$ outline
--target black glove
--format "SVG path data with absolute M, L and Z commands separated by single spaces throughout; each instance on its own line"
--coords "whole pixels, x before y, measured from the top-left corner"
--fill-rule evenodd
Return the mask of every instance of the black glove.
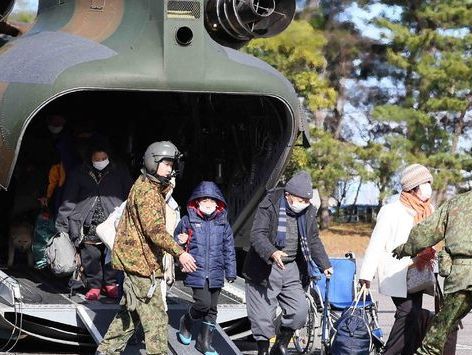
M 402 258 L 407 255 L 404 255 L 403 252 L 404 243 L 393 250 L 392 253 L 393 257 L 397 258 L 398 259 L 402 259 Z

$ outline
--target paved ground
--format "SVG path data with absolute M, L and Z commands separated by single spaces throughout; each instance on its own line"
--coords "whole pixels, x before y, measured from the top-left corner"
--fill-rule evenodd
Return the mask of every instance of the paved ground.
M 378 285 L 377 281 L 372 282 L 372 294 L 375 300 L 378 301 L 379 319 L 380 326 L 384 333 L 384 339 L 387 339 L 394 321 L 395 307 L 390 297 L 384 296 L 379 294 L 377 289 Z M 459 330 L 456 354 L 459 355 L 472 355 L 472 311 L 462 321 L 464 328 Z M 423 308 L 431 310 L 434 310 L 434 298 L 428 295 L 424 295 L 423 304 Z M 243 351 L 243 354 L 255 354 L 258 352 L 252 351 Z M 290 354 L 298 354 L 292 345 Z M 359 262 L 358 264 L 358 270 L 359 268 Z M 318 352 L 313 353 L 317 354 Z
M 393 317 L 396 308 L 390 298 L 379 294 L 375 291 L 374 294 L 379 303 L 379 323 L 387 338 L 394 321 Z M 458 335 L 458 340 L 456 352 L 457 355 L 472 355 L 472 313 L 469 313 L 463 320 L 464 329 L 460 329 Z M 425 294 L 423 304 L 423 308 L 431 310 L 434 310 L 434 298 Z

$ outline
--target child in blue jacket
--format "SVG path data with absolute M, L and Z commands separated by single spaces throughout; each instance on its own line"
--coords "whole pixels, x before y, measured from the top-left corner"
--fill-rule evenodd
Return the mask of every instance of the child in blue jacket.
M 218 355 L 212 346 L 212 332 L 216 324 L 218 298 L 225 279 L 229 282 L 233 282 L 236 277 L 236 261 L 233 235 L 232 230 L 227 218 L 226 202 L 220 190 L 214 182 L 203 181 L 193 191 L 187 206 L 188 215 L 183 217 L 175 230 L 174 237 L 196 260 L 197 271 L 187 274 L 184 284 L 193 290 L 194 303 L 190 309 L 180 320 L 180 326 L 178 334 L 180 341 L 186 345 L 190 344 L 192 335 L 191 331 L 193 321 L 197 319 L 203 320 L 196 344 L 196 349 L 206 355 Z

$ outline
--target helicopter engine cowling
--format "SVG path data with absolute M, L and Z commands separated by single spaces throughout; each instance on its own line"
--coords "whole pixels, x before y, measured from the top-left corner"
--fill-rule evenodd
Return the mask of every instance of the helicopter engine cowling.
M 265 38 L 274 36 L 283 31 L 290 23 L 294 16 L 296 8 L 295 0 L 208 0 L 205 5 L 205 26 L 207 31 L 214 40 L 222 45 L 238 49 L 253 38 Z
M 4 20 L 9 15 L 12 10 L 15 3 L 15 0 L 4 0 L 0 1 L 0 22 Z

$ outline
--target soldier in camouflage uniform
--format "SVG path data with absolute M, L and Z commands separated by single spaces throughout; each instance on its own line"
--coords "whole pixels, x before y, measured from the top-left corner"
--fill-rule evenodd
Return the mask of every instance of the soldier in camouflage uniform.
M 417 354 L 442 354 L 448 335 L 456 328 L 458 323 L 472 308 L 472 241 L 470 237 L 472 226 L 472 191 L 458 196 L 443 204 L 436 212 L 423 222 L 413 228 L 407 242 L 393 250 L 393 254 L 398 258 L 417 255 L 420 251 L 445 239 L 445 249 L 439 253 L 439 263 L 440 275 L 445 277 L 444 289 L 445 295 L 444 303 L 440 311 L 436 314 Z
M 127 201 L 126 208 L 118 226 L 112 257 L 113 267 L 124 271 L 125 277 L 123 288 L 124 294 L 121 302 L 122 308 L 115 317 L 97 351 L 98 353 L 113 354 L 123 351 L 138 322 L 142 324 L 145 336 L 147 354 L 158 354 L 163 355 L 168 353 L 167 340 L 167 328 L 168 320 L 163 299 L 160 290 L 160 280 L 163 276 L 162 256 L 165 251 L 178 258 L 185 272 L 192 272 L 196 270 L 195 261 L 191 255 L 183 251 L 166 230 L 165 215 L 165 194 L 172 188 L 169 184 L 174 162 L 180 154 L 175 146 L 169 142 L 156 142 L 149 146 L 144 156 L 144 162 L 143 175 L 138 178 L 132 188 Z

